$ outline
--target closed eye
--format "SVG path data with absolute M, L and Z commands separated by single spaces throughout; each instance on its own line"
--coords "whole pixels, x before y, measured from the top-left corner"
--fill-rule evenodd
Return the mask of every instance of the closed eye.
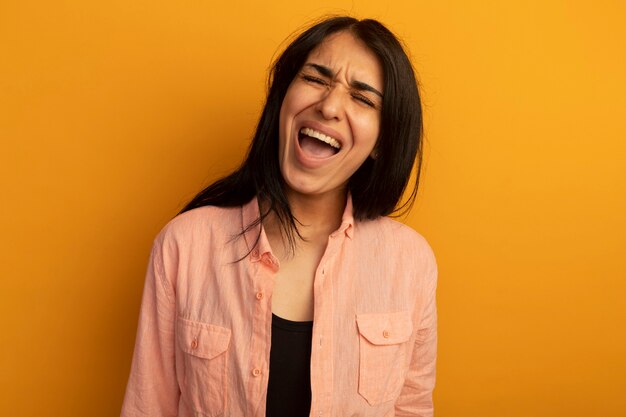
M 362 95 L 358 94 L 353 94 L 352 97 L 357 100 L 362 102 L 370 107 L 374 108 L 376 107 L 373 101 Z
M 304 74 L 306 75 L 302 75 L 302 78 L 306 81 L 308 82 L 317 84 L 327 86 L 328 84 L 325 80 L 318 77 L 313 76 Z

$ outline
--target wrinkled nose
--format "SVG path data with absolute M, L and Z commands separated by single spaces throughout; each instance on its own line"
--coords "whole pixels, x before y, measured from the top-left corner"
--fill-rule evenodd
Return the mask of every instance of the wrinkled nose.
M 321 98 L 317 105 L 317 109 L 326 120 L 336 119 L 337 120 L 342 120 L 344 113 L 345 99 L 345 95 L 344 93 L 339 85 L 336 85 L 329 87 Z

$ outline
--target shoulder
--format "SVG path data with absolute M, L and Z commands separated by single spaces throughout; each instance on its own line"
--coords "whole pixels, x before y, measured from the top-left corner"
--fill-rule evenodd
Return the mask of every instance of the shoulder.
M 406 261 L 411 259 L 422 265 L 434 266 L 436 262 L 432 248 L 426 239 L 419 233 L 412 228 L 394 219 L 387 217 L 380 217 L 374 220 L 359 222 L 355 223 L 355 240 L 361 244 L 372 246 L 387 253 L 392 253 L 396 257 Z
M 374 220 L 359 222 L 355 223 L 356 229 L 355 233 L 358 233 L 359 237 L 368 240 L 374 239 L 386 244 L 394 246 L 403 245 L 413 248 L 427 250 L 431 250 L 427 240 L 419 233 L 412 228 L 403 223 L 388 217 L 380 217 Z
M 166 246 L 173 243 L 180 244 L 196 242 L 209 238 L 237 234 L 241 232 L 241 207 L 227 207 L 203 206 L 180 214 L 175 217 L 165 225 L 155 239 L 156 244 L 161 244 Z

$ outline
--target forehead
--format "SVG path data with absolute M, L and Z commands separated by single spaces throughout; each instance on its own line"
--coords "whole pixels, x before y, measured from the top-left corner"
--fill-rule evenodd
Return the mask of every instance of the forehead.
M 330 35 L 319 45 L 311 51 L 307 59 L 307 63 L 316 63 L 330 68 L 336 76 L 343 77 L 349 81 L 359 81 L 366 82 L 377 88 L 382 89 L 383 85 L 383 72 L 382 67 L 376 55 L 368 48 L 364 42 L 357 38 L 349 32 L 344 31 Z

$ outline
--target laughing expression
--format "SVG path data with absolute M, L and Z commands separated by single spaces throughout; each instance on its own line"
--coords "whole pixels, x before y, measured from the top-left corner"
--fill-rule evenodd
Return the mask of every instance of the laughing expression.
M 383 72 L 378 59 L 363 43 L 348 32 L 341 32 L 329 36 L 309 54 L 302 68 L 290 84 L 281 106 L 279 126 L 279 162 L 282 175 L 287 187 L 287 192 L 309 195 L 323 195 L 329 193 L 343 193 L 350 177 L 372 153 L 379 135 L 383 89 Z

